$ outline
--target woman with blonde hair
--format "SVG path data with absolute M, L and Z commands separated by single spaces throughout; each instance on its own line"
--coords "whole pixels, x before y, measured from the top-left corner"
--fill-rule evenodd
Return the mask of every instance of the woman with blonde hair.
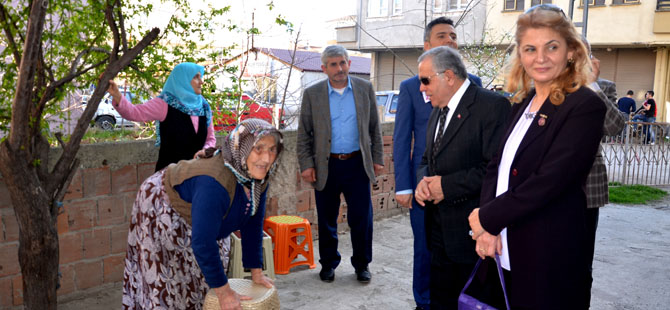
M 586 235 L 584 219 L 586 199 L 583 187 L 598 148 L 606 108 L 600 98 L 586 86 L 590 71 L 588 52 L 571 22 L 558 6 L 543 4 L 531 8 L 518 18 L 516 30 L 516 43 L 507 80 L 507 91 L 514 92 L 512 113 L 496 157 L 491 160 L 483 183 L 480 206 L 472 212 L 469 218 L 478 255 L 483 258 L 499 254 L 506 276 L 506 286 L 511 307 L 515 309 L 583 309 L 586 293 L 585 278 L 588 274 L 586 255 Z

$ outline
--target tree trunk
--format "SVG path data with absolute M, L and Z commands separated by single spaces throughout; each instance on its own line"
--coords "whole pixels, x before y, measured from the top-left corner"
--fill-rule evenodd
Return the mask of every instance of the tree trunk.
M 36 172 L 36 168 L 25 160 L 26 156 L 24 151 L 11 149 L 8 142 L 4 141 L 0 146 L 0 171 L 9 191 L 19 228 L 19 262 L 22 274 L 24 309 L 56 309 L 57 303 L 56 289 L 58 278 L 59 253 L 58 236 L 56 228 L 56 215 L 52 215 L 50 211 L 50 199 L 43 189 Z

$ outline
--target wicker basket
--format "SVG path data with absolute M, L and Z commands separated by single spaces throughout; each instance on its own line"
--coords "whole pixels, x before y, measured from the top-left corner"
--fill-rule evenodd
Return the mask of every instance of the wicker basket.
M 241 301 L 241 306 L 243 310 L 280 310 L 280 302 L 275 286 L 269 289 L 261 285 L 255 284 L 250 280 L 244 279 L 233 279 L 235 278 L 227 280 L 232 289 L 239 294 L 248 296 L 252 298 L 251 300 L 247 300 Z M 213 290 L 209 290 L 204 300 L 203 310 L 220 310 L 220 306 L 216 295 Z

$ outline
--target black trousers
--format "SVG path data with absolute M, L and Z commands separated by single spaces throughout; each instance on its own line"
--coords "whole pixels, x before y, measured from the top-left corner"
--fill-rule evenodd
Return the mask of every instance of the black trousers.
M 590 308 L 591 291 L 593 279 L 593 263 L 595 246 L 596 236 L 596 232 L 598 224 L 599 216 L 599 208 L 587 208 L 585 214 L 585 222 L 587 237 L 586 243 L 587 247 L 585 252 L 587 261 L 588 271 L 585 279 L 586 283 L 587 292 L 585 296 L 584 304 L 586 309 Z
M 340 195 L 343 194 L 347 204 L 347 213 L 346 218 L 349 225 L 353 250 L 351 262 L 355 270 L 364 270 L 372 260 L 372 246 L 373 220 L 370 181 L 364 169 L 362 157 L 358 155 L 346 160 L 329 158 L 328 177 L 325 187 L 322 191 L 315 190 L 315 196 L 318 219 L 319 243 L 320 263 L 325 268 L 336 268 L 341 260 L 341 256 L 337 249 L 338 245 L 337 222 L 340 209 Z

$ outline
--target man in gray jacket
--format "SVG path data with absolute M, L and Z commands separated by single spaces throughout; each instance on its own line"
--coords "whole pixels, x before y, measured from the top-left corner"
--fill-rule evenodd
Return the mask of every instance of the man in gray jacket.
M 302 180 L 314 185 L 318 220 L 320 262 L 322 267 L 319 275 L 322 281 L 330 282 L 334 281 L 334 269 L 339 265 L 341 257 L 338 251 L 337 221 L 340 207 L 340 194 L 344 195 L 347 205 L 347 220 L 350 228 L 353 251 L 351 261 L 359 282 L 368 283 L 371 278 L 368 266 L 372 259 L 372 210 L 370 182 L 375 182 L 375 175 L 380 173 L 383 168 L 383 157 L 382 140 L 377 111 L 375 93 L 370 82 L 348 75 L 350 61 L 346 50 L 339 45 L 326 47 L 321 56 L 323 71 L 329 78 L 307 88 L 303 94 L 300 117 L 298 126 L 297 151 Z

